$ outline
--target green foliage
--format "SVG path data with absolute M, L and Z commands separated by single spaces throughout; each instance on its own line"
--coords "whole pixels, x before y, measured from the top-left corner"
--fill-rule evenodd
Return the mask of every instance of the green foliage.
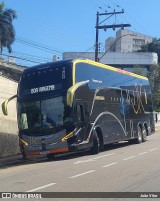
M 11 53 L 12 49 L 11 46 L 15 39 L 15 32 L 13 24 L 13 20 L 17 17 L 16 11 L 15 11 L 11 9 L 7 9 L 3 8 L 5 7 L 5 5 L 4 2 L 0 3 L 0 53 L 2 53 L 3 47 L 7 48 L 9 53 Z
M 156 65 L 152 65 L 150 68 L 150 71 L 148 72 L 148 76 L 147 76 L 150 82 L 152 92 L 153 100 L 153 106 L 155 111 L 160 111 L 160 66 Z
M 134 65 L 134 68 L 132 72 L 139 75 L 146 76 L 147 76 L 147 70 L 145 66 L 139 65 Z
M 147 44 L 142 45 L 140 52 L 154 52 L 158 54 L 158 62 L 160 62 L 160 39 L 154 38 L 152 42 Z
M 153 106 L 155 111 L 160 111 L 160 65 L 152 65 L 149 70 L 147 76 L 150 82 L 153 98 Z M 160 63 L 160 39 L 154 38 L 152 42 L 147 44 L 142 45 L 141 50 L 138 52 L 154 52 L 158 54 L 158 63 Z
M 144 76 L 147 76 L 149 80 L 151 88 L 152 94 L 153 107 L 155 111 L 160 111 L 160 66 L 158 65 L 151 65 L 149 70 L 147 73 L 147 69 L 143 66 L 135 65 L 134 68 L 133 73 Z
M 4 2 L 0 3 L 0 14 L 3 10 L 4 6 Z

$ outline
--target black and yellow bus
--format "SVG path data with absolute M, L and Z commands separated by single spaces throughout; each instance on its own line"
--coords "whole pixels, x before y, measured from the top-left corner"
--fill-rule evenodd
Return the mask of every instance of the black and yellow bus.
M 28 68 L 23 71 L 18 87 L 17 96 L 17 116 L 19 131 L 19 145 L 24 158 L 31 155 L 46 154 L 49 159 L 60 153 L 89 149 L 94 154 L 98 154 L 99 151 L 103 149 L 104 145 L 122 141 L 133 141 L 137 143 L 145 142 L 147 138 L 154 130 L 154 124 L 152 104 L 152 96 L 148 78 L 106 65 L 88 60 L 82 60 L 78 59 L 74 60 L 71 59 L 54 62 L 44 64 Z M 4 102 L 2 105 L 3 112 L 7 115 L 7 104 L 14 96 Z

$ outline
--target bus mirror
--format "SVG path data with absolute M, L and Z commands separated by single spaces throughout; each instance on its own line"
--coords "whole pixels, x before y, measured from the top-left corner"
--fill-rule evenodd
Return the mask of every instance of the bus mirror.
M 88 79 L 87 81 L 85 81 L 79 82 L 69 88 L 67 92 L 67 105 L 71 105 L 72 104 L 74 95 L 76 90 L 83 85 L 87 84 L 89 81 Z
M 2 110 L 3 114 L 7 116 L 8 114 L 8 109 L 7 111 L 8 104 L 11 100 L 17 97 L 17 95 L 15 95 L 6 100 L 2 103 Z
M 67 105 L 71 105 L 71 104 L 73 101 L 73 94 L 71 88 L 69 88 L 67 92 Z

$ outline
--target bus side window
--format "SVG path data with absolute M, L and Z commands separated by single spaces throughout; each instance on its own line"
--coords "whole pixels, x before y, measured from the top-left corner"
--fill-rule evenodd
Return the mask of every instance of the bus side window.
M 81 105 L 77 105 L 76 108 L 76 112 L 77 120 L 80 121 L 84 121 L 84 113 L 83 106 Z

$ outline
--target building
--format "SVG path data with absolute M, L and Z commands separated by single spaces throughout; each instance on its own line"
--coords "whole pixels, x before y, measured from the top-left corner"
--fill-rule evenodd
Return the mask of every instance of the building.
M 125 29 L 123 30 L 121 29 L 116 32 L 116 37 L 110 37 L 106 39 L 105 44 L 105 51 L 112 52 L 134 52 L 140 50 L 142 45 L 149 43 L 153 41 L 153 37 L 142 34 Z
M 8 60 L 10 61 L 6 61 L 2 58 L 0 58 L 0 75 L 1 75 L 17 82 L 19 81 L 22 71 L 26 68 L 25 66 L 21 66 L 14 63 L 13 64 L 13 60 L 14 62 L 13 57 Z
M 149 43 L 153 41 L 153 38 L 149 36 L 135 32 L 127 30 L 121 30 L 120 28 L 120 30 L 116 32 L 116 37 L 110 37 L 106 39 L 105 44 L 105 52 L 103 52 L 99 53 L 98 58 L 99 58 L 99 62 L 119 68 L 130 71 L 134 71 L 135 66 L 139 66 L 145 69 L 144 71 L 146 76 L 147 71 L 150 67 L 152 65 L 157 65 L 158 63 L 158 57 L 157 53 L 145 52 L 138 52 L 136 51 L 141 49 L 141 45 Z M 67 52 L 63 53 L 63 59 L 74 58 L 82 58 L 94 60 L 95 58 L 95 52 Z

